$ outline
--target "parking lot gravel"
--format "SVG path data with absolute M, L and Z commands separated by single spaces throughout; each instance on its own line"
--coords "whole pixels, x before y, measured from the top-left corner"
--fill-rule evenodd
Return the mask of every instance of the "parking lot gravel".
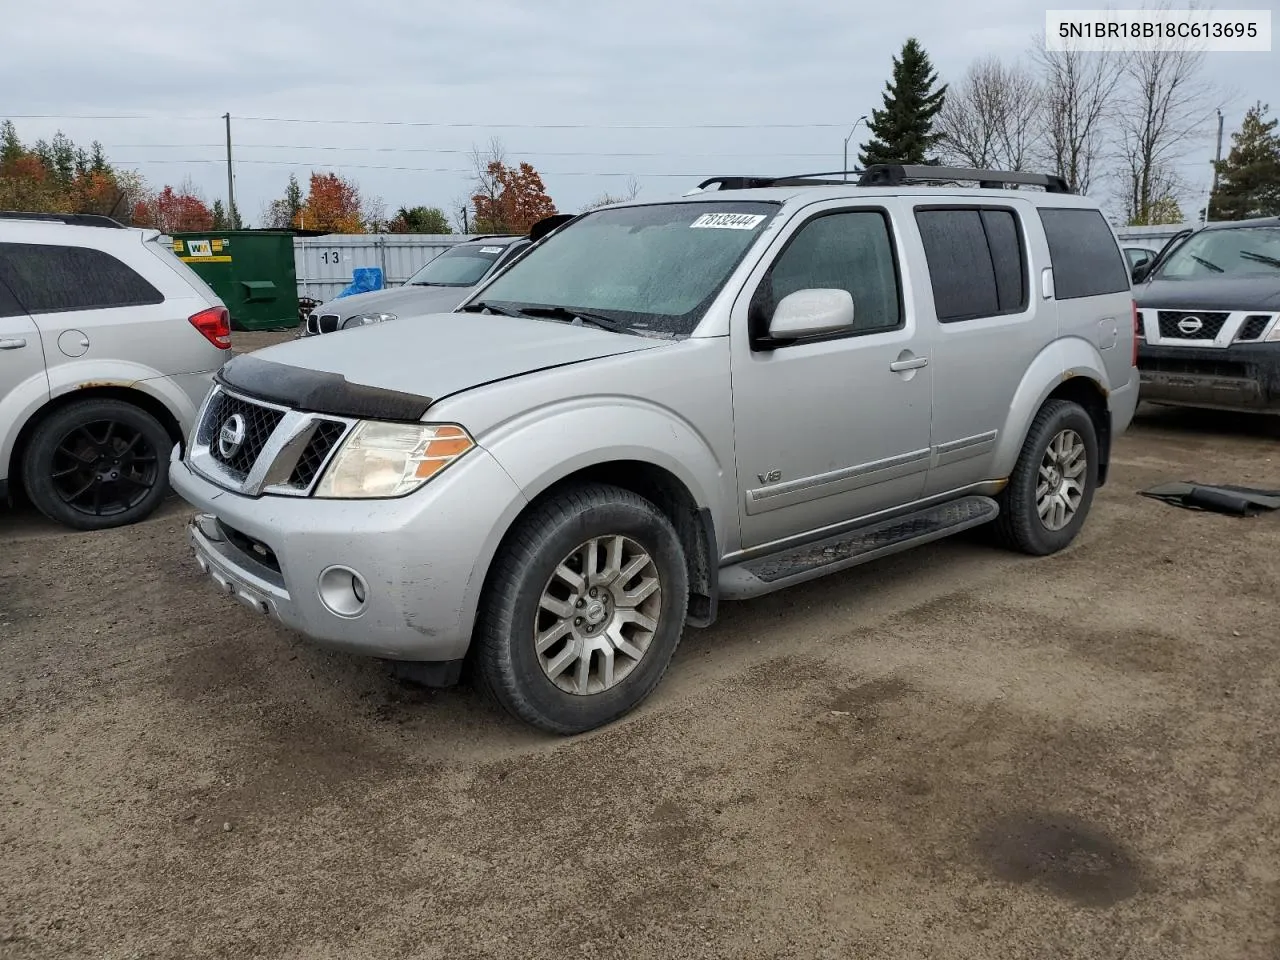
M 222 596 L 200 575 L 184 541 L 180 501 L 137 527 L 86 535 L 53 527 L 24 508 L 0 512 L 0 951 L 3 958 L 662 958 L 1274 958 L 1280 955 L 1280 626 L 1280 515 L 1244 519 L 1184 511 L 1135 495 L 1156 482 L 1189 479 L 1280 488 L 1280 421 L 1146 409 L 1116 449 L 1114 470 L 1078 543 L 1062 555 L 1036 560 L 996 551 L 976 537 L 939 543 L 753 602 L 728 604 L 711 630 L 690 630 L 663 684 L 639 711 L 609 727 L 572 740 L 543 736 L 502 716 L 466 688 L 428 691 L 394 680 L 381 664 L 323 651 Z M 236 336 L 242 350 L 273 338 Z

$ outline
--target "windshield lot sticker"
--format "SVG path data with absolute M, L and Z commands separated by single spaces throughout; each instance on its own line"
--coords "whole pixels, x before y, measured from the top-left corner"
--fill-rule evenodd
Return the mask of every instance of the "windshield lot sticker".
M 701 215 L 691 224 L 691 228 L 702 228 L 748 230 L 752 230 L 765 219 L 765 215 L 757 215 L 726 213 L 714 213 Z
M 502 251 L 502 247 L 489 246 L 480 248 L 480 253 L 485 254 L 500 254 Z

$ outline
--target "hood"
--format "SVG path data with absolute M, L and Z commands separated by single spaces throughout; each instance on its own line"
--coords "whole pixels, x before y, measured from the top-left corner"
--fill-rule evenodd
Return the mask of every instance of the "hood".
M 344 319 L 357 314 L 375 312 L 388 312 L 398 316 L 448 312 L 452 310 L 471 294 L 475 287 L 399 286 L 331 300 L 314 309 L 314 315 L 337 314 Z
M 218 375 L 228 386 L 254 396 L 317 413 L 416 420 L 433 403 L 460 391 L 536 371 L 625 353 L 658 348 L 677 342 L 616 333 L 559 322 L 478 314 L 444 313 L 414 318 L 412 323 L 387 323 L 294 340 L 229 359 Z
M 1199 278 L 1191 280 L 1155 279 L 1134 288 L 1134 297 L 1140 308 L 1181 310 L 1232 311 L 1273 311 L 1280 308 L 1280 272 L 1274 277 L 1241 277 Z

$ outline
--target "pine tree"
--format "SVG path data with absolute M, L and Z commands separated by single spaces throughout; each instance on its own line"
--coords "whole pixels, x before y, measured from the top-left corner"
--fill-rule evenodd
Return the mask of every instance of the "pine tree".
M 229 226 L 229 222 L 221 199 L 215 199 L 212 206 L 212 228 L 215 230 L 226 230 Z
M 1233 220 L 1280 215 L 1280 136 L 1276 136 L 1277 119 L 1263 120 L 1264 115 L 1269 112 L 1269 105 L 1258 102 L 1246 114 L 1240 130 L 1232 136 L 1233 145 L 1226 159 L 1217 164 L 1219 182 L 1209 205 L 1209 220 Z
M 11 120 L 5 120 L 0 127 L 0 167 L 8 166 L 24 156 L 26 152 Z
M 914 37 L 906 41 L 899 56 L 893 58 L 893 79 L 886 84 L 883 100 L 884 109 L 872 111 L 870 130 L 874 138 L 862 148 L 859 159 L 863 167 L 876 163 L 924 164 L 937 162 L 929 156 L 940 135 L 934 132 L 934 120 L 943 108 L 947 85 L 937 86 L 937 75 L 927 54 Z

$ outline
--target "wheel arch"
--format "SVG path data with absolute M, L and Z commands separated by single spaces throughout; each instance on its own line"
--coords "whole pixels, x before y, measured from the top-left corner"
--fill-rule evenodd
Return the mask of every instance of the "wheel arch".
M 1087 411 L 1097 433 L 1099 452 L 1099 486 L 1106 482 L 1111 450 L 1110 394 L 1105 362 L 1093 344 L 1078 338 L 1068 338 L 1049 344 L 1030 364 L 1013 398 L 995 458 L 998 475 L 1007 477 L 1014 468 L 1035 418 L 1046 402 L 1056 398 L 1078 403 Z
M 36 429 L 49 417 L 71 405 L 88 399 L 112 399 L 130 403 L 154 417 L 164 428 L 174 443 L 183 442 L 182 432 L 176 416 L 159 398 L 133 387 L 121 385 L 95 385 L 91 384 L 53 397 L 32 413 L 18 432 L 8 463 L 9 491 L 22 488 L 22 463 Z
M 687 558 L 690 594 L 687 624 L 698 627 L 709 626 L 717 617 L 718 597 L 718 542 L 713 513 L 706 505 L 701 505 L 689 488 L 676 474 L 662 466 L 644 460 L 628 459 L 610 459 L 579 467 L 549 482 L 535 493 L 528 493 L 528 501 L 507 526 L 486 565 L 481 596 L 487 593 L 492 570 L 510 536 L 523 519 L 545 502 L 576 486 L 592 483 L 610 485 L 633 492 L 649 501 L 670 520 L 678 535 Z

